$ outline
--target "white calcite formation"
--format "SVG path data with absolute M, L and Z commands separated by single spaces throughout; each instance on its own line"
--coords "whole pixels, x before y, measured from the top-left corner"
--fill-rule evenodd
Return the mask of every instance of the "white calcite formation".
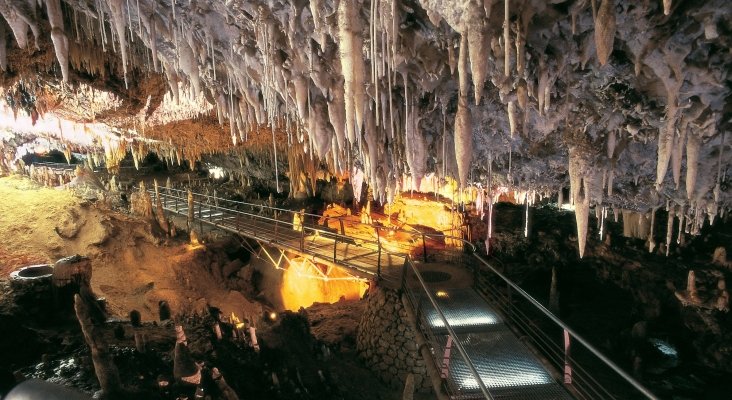
M 731 207 L 729 183 L 732 148 L 729 73 L 732 69 L 731 45 L 732 1 L 712 0 L 677 7 L 673 1 L 574 0 L 318 0 L 188 1 L 154 0 L 0 0 L 0 69 L 15 74 L 24 67 L 13 65 L 44 43 L 52 43 L 57 65 L 47 73 L 74 86 L 79 75 L 95 78 L 110 72 L 127 85 L 110 85 L 109 90 L 129 100 L 146 77 L 158 73 L 166 80 L 168 93 L 146 94 L 128 120 L 106 121 L 141 133 L 164 123 L 212 114 L 227 124 L 230 148 L 216 150 L 238 157 L 240 147 L 248 147 L 250 132 L 268 128 L 286 133 L 287 143 L 274 143 L 267 149 L 275 159 L 286 160 L 293 177 L 322 165 L 337 174 L 359 167 L 378 201 L 391 199 L 406 175 L 416 188 L 424 176 L 453 177 L 465 188 L 474 185 L 555 192 L 569 185 L 577 215 L 580 255 L 584 254 L 590 208 L 624 208 L 645 213 L 652 209 L 675 209 L 691 234 Z M 153 147 L 167 159 L 200 159 L 188 143 L 170 142 Z M 110 71 L 78 55 L 91 51 L 120 59 Z M 84 121 L 104 116 L 103 109 Z

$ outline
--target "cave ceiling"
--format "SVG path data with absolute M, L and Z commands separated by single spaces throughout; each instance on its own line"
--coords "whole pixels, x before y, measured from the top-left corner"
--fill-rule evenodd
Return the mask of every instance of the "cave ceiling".
M 81 124 L 103 123 L 126 136 L 129 147 L 197 160 L 209 153 L 235 156 L 252 147 L 270 152 L 293 171 L 307 170 L 303 164 L 319 165 L 334 174 L 361 169 L 377 200 L 389 201 L 399 189 L 426 188 L 433 176 L 454 178 L 463 186 L 502 186 L 550 193 L 570 187 L 570 200 L 580 209 L 594 205 L 641 209 L 676 208 L 694 218 L 711 218 L 730 208 L 731 117 L 732 2 L 725 0 L 693 1 L 665 0 L 300 0 L 237 1 L 226 0 L 0 0 L 0 83 L 8 107 L 37 119 L 49 114 Z

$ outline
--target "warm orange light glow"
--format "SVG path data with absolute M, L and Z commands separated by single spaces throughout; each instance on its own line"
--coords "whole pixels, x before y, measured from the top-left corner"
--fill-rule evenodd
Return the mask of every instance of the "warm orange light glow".
M 449 296 L 447 292 L 441 290 L 436 292 L 436 296 L 439 298 L 448 298 Z
M 274 321 L 275 320 L 277 319 L 277 314 L 275 312 L 271 312 L 269 315 L 269 318 Z
M 317 265 L 303 257 L 290 260 L 288 268 L 284 271 L 281 292 L 284 308 L 291 310 L 297 310 L 301 307 L 308 307 L 316 302 L 327 303 L 333 303 L 338 301 L 342 298 L 349 300 L 359 299 L 367 287 L 366 282 L 350 275 L 338 267 L 327 267 L 323 265 Z

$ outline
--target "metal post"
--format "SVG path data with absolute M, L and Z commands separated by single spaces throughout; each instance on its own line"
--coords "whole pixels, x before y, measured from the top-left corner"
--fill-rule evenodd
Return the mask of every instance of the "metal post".
M 202 213 L 202 204 L 200 201 L 198 204 L 198 213 L 199 227 L 201 235 L 203 235 Z
M 305 240 L 304 236 L 304 221 L 301 221 L 301 227 L 300 231 L 301 231 L 300 250 L 302 252 L 304 252 L 304 244 Z
M 427 251 L 425 237 L 424 233 L 422 233 L 423 251 L 423 260 L 426 264 L 427 260 Z
M 565 329 L 563 330 L 564 342 L 564 348 L 565 352 L 564 357 L 564 384 L 572 384 L 572 368 L 570 364 L 570 349 L 571 345 L 569 332 Z
M 380 234 L 379 227 L 375 226 L 376 233 L 377 239 L 377 247 L 378 251 L 377 266 L 377 278 L 380 279 L 381 277 L 381 257 L 382 251 L 381 247 Z
M 345 236 L 345 232 L 344 225 L 342 218 L 339 218 L 340 228 L 340 234 Z
M 337 250 L 338 237 L 336 234 L 334 238 L 333 256 L 333 260 L 334 264 L 336 262 Z

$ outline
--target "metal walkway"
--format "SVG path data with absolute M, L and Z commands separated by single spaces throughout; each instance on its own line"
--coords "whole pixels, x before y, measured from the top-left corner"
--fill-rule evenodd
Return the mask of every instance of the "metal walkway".
M 204 224 L 257 240 L 284 250 L 311 257 L 317 261 L 344 267 L 363 277 L 373 277 L 402 291 L 405 301 L 416 317 L 416 329 L 429 343 L 432 364 L 443 380 L 437 398 L 464 399 L 573 399 L 655 398 L 652 394 L 479 256 L 472 244 L 440 234 L 429 234 L 417 231 L 399 231 L 402 244 L 387 240 L 391 228 L 361 224 L 359 232 L 374 232 L 364 237 L 346 236 L 344 226 L 355 223 L 346 217 L 326 219 L 322 216 L 248 203 L 240 202 L 168 188 L 149 190 L 154 202 L 158 199 L 164 210 L 185 217 L 189 224 Z M 428 259 L 428 242 L 444 242 L 448 239 L 461 242 L 477 260 L 475 287 L 441 290 L 432 289 L 422 278 L 419 265 L 412 260 L 415 255 Z M 594 357 L 586 370 L 570 352 L 570 342 L 582 346 L 582 357 L 588 353 Z M 408 275 L 417 278 L 418 285 L 406 285 Z M 596 377 L 587 370 L 610 370 Z M 543 327 L 542 317 L 549 320 L 551 327 Z M 527 308 L 539 312 L 535 315 L 527 312 Z M 341 229 L 330 229 L 334 224 Z

